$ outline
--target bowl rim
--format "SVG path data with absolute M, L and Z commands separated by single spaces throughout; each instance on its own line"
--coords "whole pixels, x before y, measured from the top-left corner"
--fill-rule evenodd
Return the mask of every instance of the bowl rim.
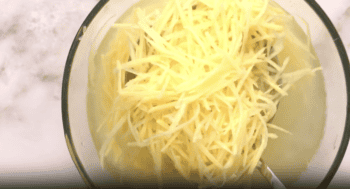
M 345 121 L 346 119 L 343 135 L 339 149 L 333 162 L 328 172 L 323 180 L 317 188 L 327 188 L 330 183 L 335 175 L 343 159 L 348 146 L 349 141 L 350 137 L 350 83 L 350 74 L 349 59 L 346 51 L 342 41 L 335 27 L 329 18 L 323 10 L 315 0 L 305 0 L 306 3 L 312 8 L 322 21 L 328 30 L 335 44 L 339 54 L 342 64 L 345 78 L 347 95 L 347 111 Z
M 62 86 L 61 103 L 62 120 L 63 120 L 64 135 L 69 152 L 74 163 L 85 184 L 90 188 L 96 188 L 96 186 L 87 173 L 76 151 L 71 132 L 69 119 L 68 102 L 69 83 L 71 70 L 74 58 L 80 42 L 81 37 L 83 36 L 84 32 L 99 12 L 105 5 L 110 0 L 100 0 L 91 11 L 85 19 L 79 29 L 74 39 L 68 54 L 64 70 Z
M 100 0 L 88 15 L 80 27 L 72 43 L 66 62 L 63 76 L 61 100 L 61 109 L 63 124 L 64 134 L 67 146 L 72 159 L 78 171 L 86 185 L 91 188 L 97 188 L 87 173 L 76 151 L 74 143 L 72 138 L 69 119 L 68 102 L 68 94 L 70 75 L 74 58 L 80 42 L 80 39 L 84 31 L 90 24 L 99 12 L 110 0 Z M 314 11 L 322 21 L 330 34 L 337 49 L 342 65 L 345 77 L 347 96 L 347 109 L 345 126 L 340 146 L 335 158 L 330 168 L 322 181 L 317 188 L 327 188 L 335 175 L 343 159 L 349 143 L 350 135 L 350 72 L 349 59 L 342 41 L 335 27 L 327 15 L 315 0 L 304 0 Z

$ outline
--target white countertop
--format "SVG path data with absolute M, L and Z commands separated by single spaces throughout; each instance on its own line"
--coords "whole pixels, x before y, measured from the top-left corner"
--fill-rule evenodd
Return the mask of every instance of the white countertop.
M 64 137 L 61 113 L 61 87 L 64 68 L 69 49 L 77 31 L 84 19 L 99 0 L 27 0 L 0 0 L 0 99 L 0 188 L 21 187 L 35 187 L 42 186 L 52 188 L 57 188 L 61 186 L 65 188 L 78 187 L 86 187 L 74 165 L 67 148 Z M 338 30 L 348 53 L 350 52 L 350 0 L 316 0 L 328 15 Z M 329 188 L 350 188 L 350 150 L 348 150 L 340 167 Z

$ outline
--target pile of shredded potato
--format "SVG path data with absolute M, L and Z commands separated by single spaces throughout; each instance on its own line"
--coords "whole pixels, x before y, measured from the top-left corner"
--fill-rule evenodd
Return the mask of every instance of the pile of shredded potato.
M 245 174 L 252 174 L 258 164 L 269 138 L 278 138 L 270 129 L 290 133 L 280 127 L 269 123 L 277 111 L 277 106 L 281 98 L 287 95 L 292 84 L 306 75 L 313 73 L 319 69 L 304 69 L 289 73 L 283 72 L 289 62 L 288 58 L 278 61 L 277 55 L 283 51 L 283 42 L 287 32 L 287 24 L 294 19 L 274 2 L 269 0 L 170 0 L 161 11 L 156 9 L 149 14 L 140 9 L 135 9 L 130 23 L 116 23 L 113 27 L 118 28 L 118 35 L 112 45 L 110 51 L 102 57 L 102 67 L 104 71 L 104 82 L 102 86 L 106 97 L 112 102 L 110 111 L 96 132 L 104 128 L 109 129 L 99 153 L 101 164 L 105 166 L 104 158 L 114 149 L 117 153 L 116 161 L 124 152 L 115 141 L 117 137 L 132 135 L 134 141 L 127 145 L 147 149 L 153 158 L 155 171 L 161 183 L 165 155 L 169 157 L 180 174 L 188 180 L 193 172 L 199 175 L 198 183 L 202 186 L 221 186 L 229 181 L 235 181 Z M 295 38 L 295 48 L 309 49 L 310 41 L 302 41 Z

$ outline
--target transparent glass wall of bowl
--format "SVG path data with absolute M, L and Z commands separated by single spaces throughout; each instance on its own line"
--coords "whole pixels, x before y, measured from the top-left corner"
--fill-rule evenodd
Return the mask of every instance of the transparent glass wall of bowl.
M 100 10 L 84 33 L 76 52 L 72 65 L 71 73 L 69 82 L 68 97 L 68 106 L 72 139 L 81 162 L 87 173 L 90 178 L 96 186 L 103 186 L 114 181 L 108 172 L 102 169 L 98 157 L 95 147 L 93 143 L 88 124 L 86 99 L 87 95 L 88 73 L 88 65 L 89 61 L 90 53 L 95 53 L 104 36 L 108 30 L 121 15 L 135 3 L 139 1 L 136 0 L 130 0 L 126 1 L 110 1 Z
M 302 20 L 302 19 L 309 25 L 312 42 L 320 62 L 325 83 L 326 101 L 325 123 L 324 134 L 319 149 L 309 164 L 307 171 L 304 172 L 295 186 L 317 187 L 330 169 L 331 166 L 339 149 L 345 129 L 345 124 L 347 112 L 347 94 L 346 83 L 342 63 L 336 46 L 331 36 L 323 22 L 310 6 L 303 0 L 275 0 L 278 3 L 296 18 L 300 25 L 305 25 Z M 322 118 L 316 117 L 313 119 L 320 119 Z M 314 104 L 317 109 L 318 104 Z M 298 17 L 303 18 L 298 20 Z M 309 125 L 305 125 L 306 128 Z
M 313 44 L 323 69 L 323 73 L 326 95 L 325 126 L 324 131 L 318 131 L 324 133 L 319 150 L 313 158 L 307 169 L 296 184 L 299 186 L 308 183 L 315 187 L 321 182 L 331 166 L 338 151 L 344 130 L 346 114 L 346 101 L 347 103 L 345 81 L 341 61 L 337 50 L 327 29 L 317 15 L 304 0 L 276 0 L 281 6 L 294 16 L 303 18 L 309 25 Z M 71 74 L 69 83 L 68 96 L 69 115 L 72 138 L 78 155 L 87 173 L 93 182 L 98 186 L 102 186 L 105 184 L 113 181 L 112 177 L 100 165 L 97 153 L 93 143 L 88 124 L 86 99 L 88 78 L 88 69 L 89 57 L 93 56 L 111 25 L 130 7 L 139 0 L 119 1 L 113 1 L 108 2 L 95 17 L 85 32 L 82 38 L 73 61 Z M 286 107 L 283 111 L 283 103 L 287 104 L 289 102 L 281 102 L 278 115 L 275 118 L 277 121 L 290 113 Z M 318 114 L 311 112 L 307 115 L 298 115 L 298 111 L 294 111 L 295 115 L 303 118 L 319 116 Z M 317 109 L 317 103 L 313 103 L 311 109 Z M 305 100 L 314 96 L 299 98 Z M 297 19 L 302 26 L 304 24 L 301 20 Z M 301 121 L 293 124 L 304 124 Z M 280 174 L 277 169 L 277 176 Z M 273 154 L 269 156 L 273 159 Z

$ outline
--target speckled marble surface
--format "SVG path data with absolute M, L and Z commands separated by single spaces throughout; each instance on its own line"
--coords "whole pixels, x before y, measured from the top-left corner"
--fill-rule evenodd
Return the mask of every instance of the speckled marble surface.
M 64 138 L 61 114 L 61 85 L 66 58 L 73 39 L 82 22 L 98 1 L 94 0 L 27 0 L 0 0 L 0 115 L 0 188 L 32 186 L 33 187 L 43 186 L 56 188 L 60 186 L 65 187 L 85 187 L 83 182 L 70 157 Z M 320 5 L 328 15 L 338 30 L 348 53 L 350 52 L 350 0 L 317 0 Z M 350 151 L 349 149 L 330 187 L 350 188 Z

